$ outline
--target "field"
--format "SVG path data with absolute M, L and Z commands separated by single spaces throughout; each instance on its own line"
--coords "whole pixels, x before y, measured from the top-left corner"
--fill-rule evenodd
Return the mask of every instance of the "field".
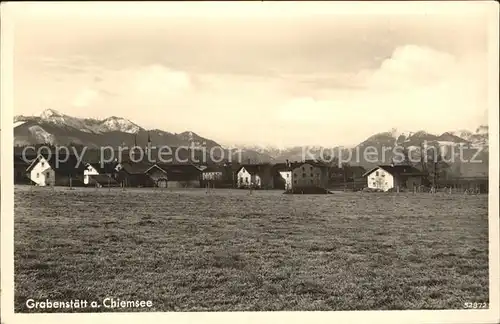
M 154 307 L 145 309 L 91 309 L 63 311 L 250 311 L 300 310 L 461 309 L 465 302 L 488 302 L 488 241 L 487 196 L 397 193 L 337 193 L 330 195 L 284 195 L 277 191 L 269 191 L 217 190 L 208 195 L 204 190 L 134 190 L 106 189 L 74 190 L 15 187 L 15 312 L 48 311 L 26 309 L 27 298 L 66 301 L 73 299 L 100 300 L 111 297 L 127 300 L 152 300 Z

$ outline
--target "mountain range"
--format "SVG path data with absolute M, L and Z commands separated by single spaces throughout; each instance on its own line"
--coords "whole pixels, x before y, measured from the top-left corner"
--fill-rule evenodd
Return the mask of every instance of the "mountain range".
M 148 130 L 125 118 L 113 116 L 100 120 L 88 118 L 79 118 L 70 116 L 48 108 L 38 116 L 14 116 L 14 145 L 19 146 L 48 143 L 55 145 L 67 145 L 71 143 L 96 148 L 103 146 L 110 146 L 117 147 L 122 145 L 130 147 L 134 145 L 145 146 L 149 135 L 154 146 L 162 146 L 167 145 L 172 147 L 185 146 L 204 146 L 209 149 L 213 147 L 224 147 L 211 139 L 205 138 L 191 131 L 187 131 L 180 133 L 173 133 L 158 129 Z M 466 130 L 447 131 L 441 134 L 431 134 L 424 131 L 402 132 L 395 129 L 375 134 L 354 147 L 348 147 L 334 146 L 327 148 L 319 146 L 315 147 L 308 147 L 307 151 L 313 156 L 322 157 L 329 155 L 347 158 L 351 152 L 371 146 L 379 149 L 383 147 L 393 147 L 397 145 L 403 145 L 418 153 L 421 145 L 425 140 L 428 146 L 451 148 L 464 145 L 475 151 L 481 150 L 482 158 L 487 160 L 488 152 L 488 126 L 482 124 L 474 132 Z M 242 151 L 242 159 L 253 163 L 260 162 L 271 162 L 300 161 L 306 148 L 301 146 L 282 148 L 248 145 L 236 147 Z M 350 164 L 358 164 L 365 167 L 370 167 L 377 164 L 364 159 L 360 161 L 354 161 Z M 487 164 L 482 163 L 482 175 Z M 225 147 L 226 150 L 236 148 L 234 147 Z M 391 156 L 387 157 L 390 162 Z

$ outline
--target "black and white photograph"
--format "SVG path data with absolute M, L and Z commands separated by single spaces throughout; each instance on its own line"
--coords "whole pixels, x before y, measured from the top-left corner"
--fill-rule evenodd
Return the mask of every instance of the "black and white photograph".
M 112 322 L 154 313 L 158 321 L 207 323 L 202 314 L 221 314 L 214 323 L 311 321 L 333 323 L 338 312 L 344 321 L 368 323 L 495 323 L 499 321 L 498 152 L 498 2 L 442 2 L 279 2 L 89 2 L 2 3 L 2 174 L 2 323 L 73 321 L 72 317 L 54 317 L 72 312 L 76 321 L 89 322 L 105 318 Z M 186 315 L 174 321 L 168 314 Z

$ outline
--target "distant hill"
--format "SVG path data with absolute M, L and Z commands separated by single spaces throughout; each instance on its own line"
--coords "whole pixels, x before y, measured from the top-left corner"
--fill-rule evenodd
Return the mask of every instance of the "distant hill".
M 137 140 L 137 145 L 146 146 L 149 132 L 153 144 L 157 146 L 189 146 L 193 145 L 198 146 L 203 144 L 208 148 L 221 146 L 214 141 L 202 137 L 193 132 L 189 131 L 178 134 L 156 129 L 147 130 L 124 118 L 114 116 L 101 120 L 78 118 L 62 114 L 54 110 L 48 109 L 39 116 L 15 116 L 14 121 L 14 135 L 15 145 L 29 145 L 47 143 L 58 145 L 66 145 L 72 143 L 96 148 L 107 145 L 115 147 L 122 145 L 132 147 Z

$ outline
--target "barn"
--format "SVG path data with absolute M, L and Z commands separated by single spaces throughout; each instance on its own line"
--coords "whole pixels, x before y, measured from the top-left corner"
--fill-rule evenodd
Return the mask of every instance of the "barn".
M 144 162 L 124 162 L 117 166 L 118 171 L 116 179 L 123 187 L 155 187 L 154 180 L 145 172 L 152 167 L 152 164 Z
M 170 188 L 200 188 L 202 179 L 202 171 L 194 165 L 189 163 L 185 164 L 168 164 L 158 164 L 159 167 L 166 172 L 168 184 L 166 185 Z
M 156 164 L 153 164 L 150 168 L 145 171 L 145 172 L 153 181 L 155 185 L 155 187 L 165 188 L 169 185 L 167 185 L 168 179 L 167 172 Z

